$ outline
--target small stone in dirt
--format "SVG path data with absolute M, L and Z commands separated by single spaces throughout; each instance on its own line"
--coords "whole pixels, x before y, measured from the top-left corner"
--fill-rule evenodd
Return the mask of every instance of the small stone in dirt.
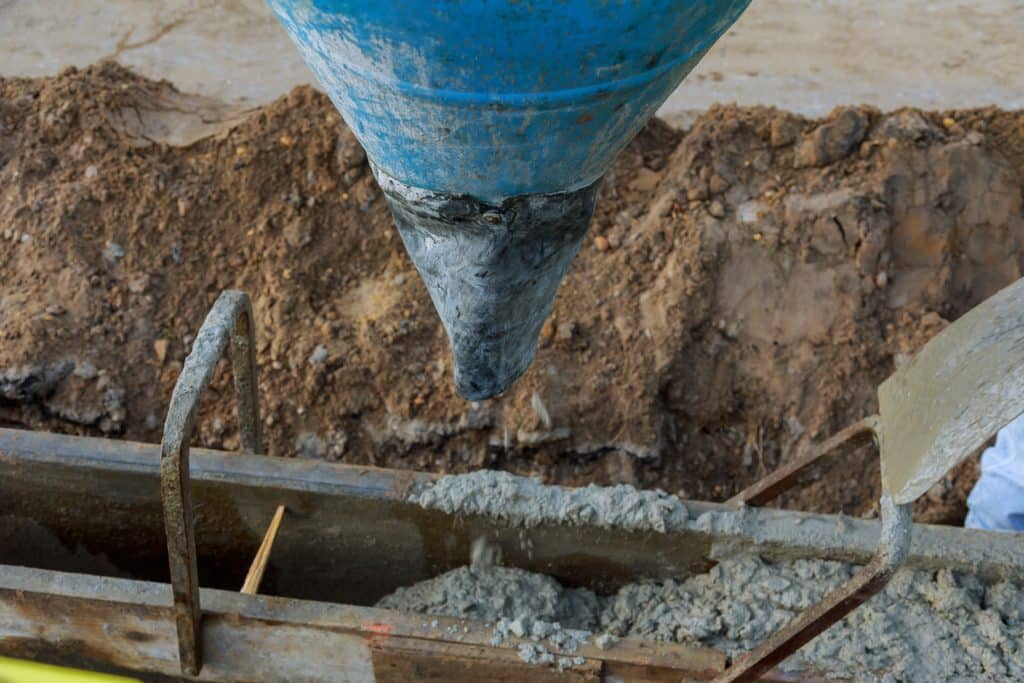
M 103 254 L 106 259 L 110 261 L 117 261 L 125 256 L 125 252 L 122 246 L 114 242 L 108 242 L 104 250 Z
M 311 353 L 308 359 L 308 363 L 313 366 L 319 365 L 325 362 L 328 357 L 328 352 L 326 348 L 323 344 L 318 344 Z
M 88 165 L 85 170 L 84 175 L 86 179 L 95 179 L 98 175 L 98 171 L 97 167 L 93 165 Z
M 709 191 L 713 194 L 720 194 L 726 191 L 730 187 L 730 183 L 720 175 L 718 173 L 714 173 L 709 180 Z
M 794 168 L 815 167 L 827 165 L 839 160 L 851 152 L 861 141 L 867 132 L 869 121 L 865 113 L 856 108 L 844 108 L 833 120 L 821 125 L 801 140 L 795 152 Z
M 642 166 L 636 173 L 635 177 L 630 184 L 631 189 L 641 193 L 645 193 L 653 191 L 657 185 L 660 179 L 660 174 Z
M 298 456 L 303 457 L 337 461 L 344 455 L 347 445 L 348 436 L 342 430 L 331 430 L 323 438 L 313 432 L 304 432 L 299 434 L 296 440 L 295 447 Z
M 353 134 L 346 129 L 337 142 L 335 150 L 335 159 L 337 166 L 337 170 L 341 174 L 361 166 L 366 163 L 367 159 L 364 149 L 356 142 Z
M 782 113 L 772 120 L 770 131 L 770 142 L 773 147 L 782 147 L 793 143 L 797 135 L 800 131 L 801 125 L 800 121 L 794 116 L 787 113 Z
M 158 339 L 154 341 L 153 346 L 157 359 L 160 364 L 164 363 L 167 357 L 169 349 L 169 341 L 166 339 Z
M 538 393 L 534 391 L 531 397 L 531 405 L 534 411 L 546 429 L 551 429 L 552 425 L 552 420 L 548 411 L 543 401 Z
M 894 139 L 900 139 L 913 142 L 935 138 L 939 131 L 918 112 L 911 110 L 904 110 L 891 115 L 885 120 L 880 129 L 882 136 Z
M 723 205 L 719 200 L 714 200 L 709 204 L 708 210 L 711 215 L 716 218 L 721 218 L 725 216 L 725 210 Z
M 128 286 L 129 291 L 136 294 L 141 294 L 145 292 L 149 285 L 149 277 L 146 275 L 142 275 L 129 281 Z
M 571 340 L 576 329 L 576 324 L 573 322 L 566 322 L 557 325 L 555 336 L 556 341 L 567 341 Z
M 602 235 L 598 235 L 595 239 L 595 246 L 597 250 L 603 252 L 609 250 L 610 246 L 608 239 Z
M 75 364 L 74 375 L 83 379 L 90 380 L 95 378 L 98 374 L 97 368 L 90 361 L 82 361 Z
M 283 235 L 286 243 L 291 247 L 298 250 L 312 241 L 312 237 L 304 222 L 300 220 L 294 220 L 286 225 L 283 230 Z
M 740 205 L 737 213 L 742 223 L 751 224 L 757 222 L 761 217 L 763 212 L 766 208 L 764 204 L 757 200 L 749 200 Z
M 296 451 L 299 456 L 308 458 L 323 459 L 326 453 L 326 444 L 314 432 L 307 432 L 299 435 L 296 441 Z
M 954 119 L 950 117 L 945 117 L 942 122 L 944 128 L 946 128 L 947 132 L 954 135 L 961 135 L 964 131 L 963 127 Z
M 540 334 L 540 339 L 542 343 L 550 342 L 554 338 L 555 332 L 555 324 L 552 318 L 549 318 L 542 327 Z

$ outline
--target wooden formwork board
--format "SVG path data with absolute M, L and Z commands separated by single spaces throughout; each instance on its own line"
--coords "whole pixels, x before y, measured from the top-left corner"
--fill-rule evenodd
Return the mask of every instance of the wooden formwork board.
M 724 656 L 708 649 L 624 639 L 604 651 L 590 644 L 563 655 L 585 659 L 562 670 L 529 665 L 515 653 L 520 640 L 513 638 L 497 647 L 491 643 L 492 629 L 483 623 L 449 618 L 405 614 L 389 610 L 203 589 L 202 668 L 196 680 L 234 682 L 252 681 L 373 682 L 421 680 L 642 681 L 701 679 L 724 667 Z M 179 677 L 178 646 L 171 610 L 171 592 L 166 584 L 0 565 L 0 653 L 99 669 L 144 672 L 149 675 Z
M 699 678 L 724 667 L 723 655 L 703 648 L 625 640 L 607 651 L 586 645 L 579 653 L 585 663 L 562 671 L 528 665 L 515 654 L 515 640 L 493 647 L 491 628 L 476 622 L 411 615 L 366 607 L 388 592 L 468 563 L 473 539 L 485 533 L 502 546 L 508 564 L 553 575 L 562 582 L 606 592 L 637 578 L 679 577 L 709 568 L 715 552 L 754 550 L 770 556 L 811 556 L 866 562 L 877 544 L 877 522 L 839 517 L 685 502 L 692 514 L 733 515 L 663 534 L 552 526 L 529 530 L 530 551 L 522 549 L 522 531 L 479 517 L 457 517 L 408 503 L 408 492 L 433 480 L 431 475 L 193 449 L 191 463 L 201 585 L 203 667 L 198 680 L 299 681 L 483 680 L 591 680 L 654 681 Z M 103 669 L 140 671 L 153 678 L 180 676 L 160 504 L 158 445 L 0 429 L 0 594 L 0 653 Z M 985 575 L 1021 577 L 1024 549 L 1008 535 L 916 525 L 909 565 L 969 569 Z M 270 519 L 279 504 L 288 509 L 267 564 L 262 596 L 237 594 Z

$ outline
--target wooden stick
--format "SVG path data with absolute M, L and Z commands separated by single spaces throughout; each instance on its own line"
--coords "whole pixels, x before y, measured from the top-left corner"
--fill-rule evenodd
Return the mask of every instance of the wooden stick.
M 273 544 L 282 520 L 285 509 L 284 505 L 279 505 L 276 510 L 263 539 L 250 567 L 240 592 L 244 594 L 252 595 L 257 593 L 260 584 L 269 559 Z

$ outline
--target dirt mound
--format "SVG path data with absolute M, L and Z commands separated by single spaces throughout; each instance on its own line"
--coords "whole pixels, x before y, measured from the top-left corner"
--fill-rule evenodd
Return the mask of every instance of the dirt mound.
M 816 122 L 767 108 L 713 107 L 685 134 L 655 120 L 624 152 L 608 175 L 591 234 L 563 285 L 533 368 L 512 390 L 497 400 L 472 405 L 454 395 L 444 331 L 398 238 L 360 148 L 326 98 L 305 87 L 185 147 L 162 142 L 180 112 L 165 105 L 180 98 L 170 84 L 148 81 L 110 63 L 45 79 L 0 79 L 0 417 L 7 425 L 158 441 L 165 405 L 194 333 L 221 289 L 240 288 L 253 296 L 258 328 L 261 394 L 268 452 L 440 471 L 504 468 L 561 483 L 635 483 L 707 499 L 722 499 L 814 441 L 875 410 L 874 388 L 901 360 L 963 311 L 1019 276 L 1024 265 L 1024 114 L 993 109 L 939 113 L 848 108 Z M 871 513 L 878 495 L 874 456 L 864 454 L 789 501 L 812 509 Z M 238 447 L 227 364 L 218 373 L 200 420 L 199 443 L 215 447 Z M 928 492 L 918 518 L 959 522 L 974 463 Z

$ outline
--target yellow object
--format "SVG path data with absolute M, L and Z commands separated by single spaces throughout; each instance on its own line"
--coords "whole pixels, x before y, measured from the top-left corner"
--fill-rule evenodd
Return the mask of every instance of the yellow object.
M 0 683 L 140 683 L 136 679 L 65 668 L 21 660 L 0 657 Z

